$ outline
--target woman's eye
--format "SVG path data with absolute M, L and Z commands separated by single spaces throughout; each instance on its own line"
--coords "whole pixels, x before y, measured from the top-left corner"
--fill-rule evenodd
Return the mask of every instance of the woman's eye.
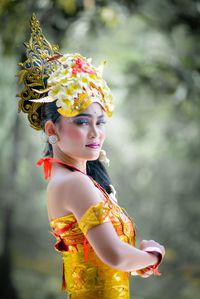
M 88 121 L 85 119 L 76 119 L 75 121 L 74 119 L 74 123 L 78 125 L 88 124 Z
M 97 125 L 101 125 L 106 124 L 106 121 L 102 120 L 101 120 L 97 122 Z
M 74 123 L 78 125 L 89 125 L 89 121 L 86 119 L 77 119 L 73 121 L 75 122 Z M 106 123 L 104 120 L 100 120 L 95 124 L 98 126 L 102 125 Z

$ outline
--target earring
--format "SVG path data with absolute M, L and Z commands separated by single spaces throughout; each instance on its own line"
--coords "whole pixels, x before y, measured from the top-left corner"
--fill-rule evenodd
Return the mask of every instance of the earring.
M 102 162 L 106 162 L 105 163 L 108 167 L 109 165 L 110 160 L 107 158 L 105 150 L 100 150 L 99 160 Z
M 58 140 L 59 140 L 57 135 L 51 135 L 47 138 L 49 139 L 49 143 L 52 144 L 56 144 Z

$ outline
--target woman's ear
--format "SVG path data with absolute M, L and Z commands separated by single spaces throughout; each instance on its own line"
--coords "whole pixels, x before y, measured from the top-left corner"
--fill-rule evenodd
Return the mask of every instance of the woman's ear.
M 56 135 L 57 135 L 56 132 L 56 128 L 54 123 L 50 120 L 48 120 L 45 124 L 45 131 L 47 135 L 47 136 Z

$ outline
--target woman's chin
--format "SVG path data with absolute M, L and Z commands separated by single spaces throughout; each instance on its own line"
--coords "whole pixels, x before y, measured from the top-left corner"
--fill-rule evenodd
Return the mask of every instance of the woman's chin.
M 94 161 L 98 159 L 98 157 L 94 158 L 87 159 L 87 161 Z
M 88 155 L 87 160 L 88 161 L 93 161 L 98 159 L 99 157 L 99 151 L 98 153 L 94 153 L 90 155 Z

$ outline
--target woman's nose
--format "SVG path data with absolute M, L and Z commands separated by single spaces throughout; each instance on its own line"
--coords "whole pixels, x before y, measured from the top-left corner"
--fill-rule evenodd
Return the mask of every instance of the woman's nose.
M 96 125 L 92 125 L 90 129 L 89 136 L 91 138 L 95 138 L 99 135 L 98 132 L 98 127 L 97 129 Z

